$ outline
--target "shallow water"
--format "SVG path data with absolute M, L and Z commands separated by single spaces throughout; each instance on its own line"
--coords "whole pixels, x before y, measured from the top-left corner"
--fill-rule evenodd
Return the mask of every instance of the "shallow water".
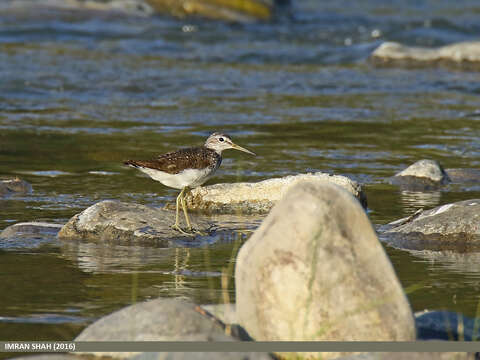
M 474 39 L 479 32 L 477 3 L 473 1 L 427 1 L 418 6 L 416 2 L 342 1 L 331 3 L 298 0 L 294 8 L 294 17 L 271 24 L 251 24 L 245 25 L 69 11 L 0 12 L 0 176 L 19 176 L 33 184 L 34 193 L 0 199 L 0 230 L 15 222 L 39 220 L 60 224 L 93 203 L 109 198 L 161 207 L 177 193 L 120 165 L 125 158 L 145 158 L 191 144 L 201 144 L 210 132 L 220 130 L 229 133 L 237 143 L 259 154 L 254 159 L 243 153 L 227 152 L 222 167 L 209 183 L 257 180 L 311 171 L 322 171 L 346 175 L 365 184 L 371 221 L 377 225 L 403 217 L 420 208 L 480 197 L 480 184 L 452 184 L 435 193 L 408 193 L 385 183 L 385 179 L 422 157 L 436 159 L 446 168 L 480 168 L 479 73 L 452 68 L 377 68 L 368 63 L 368 55 L 384 40 L 429 46 Z M 0 243 L 0 309 L 0 338 L 12 340 L 31 339 L 73 339 L 88 322 L 135 301 L 161 296 L 184 296 L 201 303 L 234 301 L 232 270 L 237 250 L 260 220 L 253 217 L 245 235 L 217 236 L 202 247 L 164 249 L 76 243 L 61 243 L 49 237 Z M 480 273 L 474 256 L 433 257 L 426 254 L 386 248 L 414 309 L 450 309 L 472 317 L 477 313 Z

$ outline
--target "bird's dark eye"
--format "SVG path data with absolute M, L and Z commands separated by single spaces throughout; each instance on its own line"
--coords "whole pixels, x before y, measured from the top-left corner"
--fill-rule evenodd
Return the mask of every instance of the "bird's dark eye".
M 221 136 L 219 139 L 220 142 L 223 142 L 224 140 L 223 136 L 222 138 Z

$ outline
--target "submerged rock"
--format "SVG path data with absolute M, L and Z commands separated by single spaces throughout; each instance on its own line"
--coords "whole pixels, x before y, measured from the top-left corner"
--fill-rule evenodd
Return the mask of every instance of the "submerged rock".
M 26 14 L 29 16 L 36 16 L 36 12 L 40 12 L 43 17 L 48 10 L 67 11 L 88 12 L 119 13 L 127 15 L 144 16 L 150 15 L 154 13 L 153 8 L 148 4 L 146 0 L 62 0 L 43 0 L 40 2 L 36 0 L 2 0 L 0 3 L 0 12 L 20 15 L 18 14 Z M 41 10 L 47 10 L 43 12 Z
M 270 340 L 405 341 L 415 340 L 415 327 L 409 304 L 397 277 L 363 209 L 353 196 L 338 186 L 326 183 L 318 184 L 304 182 L 293 187 L 270 213 L 261 225 L 239 251 L 236 266 L 236 311 L 239 323 L 257 341 Z M 323 354 L 325 359 L 339 355 Z
M 480 169 L 463 169 L 459 168 L 461 169 L 447 169 L 445 170 L 448 175 L 448 176 L 453 183 L 480 183 Z
M 402 65 L 406 66 L 417 65 L 428 65 L 443 64 L 458 65 L 470 67 L 480 67 L 480 42 L 474 41 L 470 42 L 461 42 L 437 48 L 412 47 L 393 42 L 386 42 L 380 45 L 371 55 L 371 59 L 375 64 L 382 65 Z
M 425 211 L 420 210 L 411 216 L 392 222 L 379 228 L 382 239 L 395 247 L 420 250 L 426 249 L 431 250 L 447 250 L 468 251 L 480 249 L 480 199 L 474 199 L 444 205 Z
M 423 191 L 436 189 L 450 181 L 450 180 L 447 174 L 439 163 L 433 160 L 422 159 L 416 162 L 394 176 L 390 179 L 390 183 L 401 186 L 401 189 L 413 191 Z
M 15 179 L 8 179 L 0 180 L 0 196 L 4 196 L 9 195 L 16 193 L 23 194 L 30 193 L 32 190 L 32 186 L 28 183 L 25 181 L 18 178 L 13 178 Z
M 172 229 L 171 225 L 175 222 L 175 213 L 173 212 L 142 205 L 109 200 L 105 200 L 91 206 L 80 213 L 73 216 L 63 227 L 57 235 L 62 239 L 83 239 L 93 241 L 120 243 L 149 243 L 166 247 L 176 245 L 174 239 L 182 237 L 180 233 Z M 210 228 L 210 224 L 191 215 L 192 222 L 199 230 L 206 231 Z
M 0 238 L 17 237 L 25 236 L 25 235 L 29 236 L 42 235 L 46 234 L 51 235 L 56 235 L 64 225 L 59 224 L 55 224 L 40 222 L 24 222 L 22 223 L 17 223 L 6 228 L 0 232 Z
M 265 214 L 286 194 L 289 189 L 300 182 L 308 182 L 316 184 L 332 183 L 340 186 L 356 197 L 366 209 L 367 203 L 366 196 L 361 187 L 361 185 L 345 176 L 338 175 L 334 175 L 319 172 L 315 173 L 302 174 L 280 178 L 270 179 L 254 183 L 241 183 L 219 184 L 196 188 L 189 192 L 186 197 L 186 201 L 189 209 L 217 213 Z M 169 205 L 169 208 L 174 208 L 174 205 Z
M 201 308 L 189 301 L 177 299 L 167 299 L 160 298 L 154 300 L 135 304 L 124 308 L 100 319 L 87 327 L 74 341 L 237 341 L 232 337 L 227 335 L 220 323 L 209 317 L 202 314 Z M 115 358 L 131 358 L 139 353 L 123 352 L 103 353 L 92 353 L 97 356 L 109 356 Z
M 475 326 L 475 320 L 458 313 L 446 311 L 425 311 L 427 312 L 415 313 L 415 318 L 418 336 L 418 340 L 440 340 L 463 341 L 475 341 L 480 339 L 480 335 Z

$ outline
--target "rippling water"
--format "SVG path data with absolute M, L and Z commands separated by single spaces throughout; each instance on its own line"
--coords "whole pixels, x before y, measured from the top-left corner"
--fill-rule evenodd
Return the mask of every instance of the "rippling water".
M 191 144 L 201 144 L 209 133 L 218 129 L 231 134 L 235 141 L 259 154 L 255 159 L 228 152 L 220 170 L 209 183 L 258 180 L 310 171 L 321 171 L 347 175 L 365 184 L 371 221 L 377 225 L 405 216 L 420 208 L 480 197 L 480 184 L 451 184 L 437 193 L 408 193 L 385 183 L 385 179 L 422 157 L 436 159 L 447 168 L 480 168 L 480 110 L 478 73 L 452 68 L 375 68 L 367 58 L 382 41 L 391 40 L 413 45 L 434 46 L 475 39 L 480 30 L 478 19 L 480 8 L 475 1 L 397 1 L 387 4 L 380 0 L 323 2 L 299 0 L 294 4 L 293 16 L 270 24 L 235 24 L 52 9 L 18 11 L 0 7 L 0 176 L 19 176 L 33 184 L 34 193 L 0 200 L 0 230 L 15 222 L 37 220 L 60 223 L 97 201 L 111 198 L 161 207 L 177 193 L 120 165 L 123 159 L 148 157 Z M 87 323 L 130 302 L 158 296 L 185 296 L 202 303 L 234 301 L 232 270 L 236 252 L 252 229 L 244 235 L 219 237 L 203 247 L 167 249 L 113 246 L 79 243 L 60 243 L 50 238 L 26 239 L 0 244 L 0 292 L 9 296 L 0 297 L 0 339 L 73 339 Z M 445 254 L 441 257 L 386 248 L 414 309 L 451 309 L 473 317 L 477 313 L 479 272 L 475 255 Z M 222 272 L 229 281 L 222 289 Z M 262 219 L 251 218 L 251 228 Z

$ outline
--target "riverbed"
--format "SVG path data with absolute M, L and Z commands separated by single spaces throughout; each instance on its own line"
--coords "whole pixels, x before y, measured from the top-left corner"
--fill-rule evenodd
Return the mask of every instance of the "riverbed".
M 480 198 L 480 184 L 450 184 L 434 192 L 407 192 L 387 183 L 386 179 L 421 158 L 435 159 L 446 168 L 480 168 L 480 110 L 478 73 L 455 67 L 377 67 L 369 61 L 370 53 L 384 41 L 397 41 L 407 45 L 436 46 L 475 39 L 480 30 L 476 1 L 394 2 L 387 4 L 376 0 L 324 2 L 301 0 L 295 2 L 292 15 L 270 23 L 235 24 L 211 21 L 59 9 L 0 13 L 0 177 L 20 177 L 32 184 L 34 192 L 0 199 L 0 230 L 14 223 L 34 220 L 62 224 L 76 213 L 101 200 L 112 199 L 160 207 L 175 200 L 177 193 L 122 165 L 124 159 L 143 159 L 183 147 L 200 145 L 213 130 L 229 133 L 235 142 L 257 153 L 255 158 L 227 151 L 220 170 L 208 183 L 252 181 L 316 171 L 345 175 L 363 184 L 368 200 L 368 215 L 375 226 L 412 214 L 415 210 L 468 199 Z M 233 269 L 236 252 L 263 218 L 252 216 L 242 233 L 215 237 L 205 245 L 174 248 L 104 245 L 80 242 L 63 243 L 51 236 L 0 243 L 0 338 L 7 340 L 71 340 L 93 320 L 132 302 L 161 296 L 189 298 L 198 303 L 235 302 Z M 480 268 L 475 254 L 445 254 L 441 257 L 385 247 L 415 311 L 446 309 L 473 317 L 478 313 Z

